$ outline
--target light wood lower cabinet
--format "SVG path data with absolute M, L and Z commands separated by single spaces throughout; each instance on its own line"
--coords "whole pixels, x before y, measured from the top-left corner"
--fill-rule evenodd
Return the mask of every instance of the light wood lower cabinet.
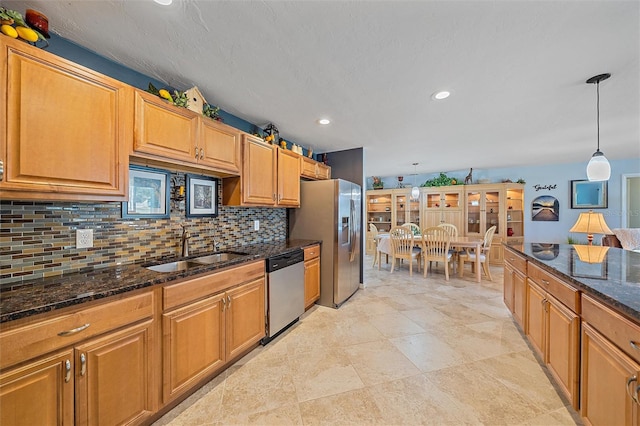
M 573 311 L 565 306 L 548 291 L 537 284 L 529 277 L 527 284 L 527 303 L 526 310 L 527 336 L 533 347 L 538 353 L 575 409 L 579 408 L 579 392 L 578 388 L 579 372 L 579 361 L 580 317 Z
M 164 301 L 165 311 L 162 316 L 163 332 L 163 402 L 168 403 L 191 389 L 204 379 L 213 375 L 231 361 L 251 348 L 265 335 L 265 286 L 264 261 L 250 264 L 170 285 L 164 288 Z
M 133 136 L 133 88 L 125 84 L 18 40 L 0 36 L 0 133 L 0 159 L 4 164 L 4 174 L 0 173 L 0 198 L 26 200 L 80 200 L 121 201 L 126 199 L 128 181 L 129 149 Z
M 3 425 L 22 424 L 140 424 L 157 410 L 156 353 L 154 343 L 153 292 L 143 292 L 136 295 L 96 304 L 90 308 L 73 310 L 67 314 L 45 315 L 41 319 L 16 328 L 6 327 L 0 335 L 3 350 L 0 354 L 0 364 L 3 368 L 0 374 L 0 417 Z M 20 354 L 20 358 L 15 357 L 12 351 L 5 348 L 13 348 Z
M 155 366 L 152 359 L 152 320 L 107 335 L 77 346 L 74 351 L 75 364 L 76 416 L 75 425 L 112 425 L 139 424 L 154 413 L 157 408 L 156 401 L 156 394 L 153 390 L 155 381 L 154 374 Z
M 314 245 L 304 249 L 304 266 L 305 296 L 305 309 L 309 308 L 320 298 L 320 245 Z
M 506 305 L 512 313 L 514 318 L 523 331 L 527 331 L 526 322 L 527 292 L 526 281 L 526 260 L 520 256 L 516 254 L 509 248 L 505 248 L 504 253 L 505 253 L 504 272 L 503 299 Z
M 590 297 L 583 294 L 582 301 L 583 312 L 582 333 L 581 404 L 580 411 L 585 424 L 592 425 L 621 425 L 636 426 L 640 425 L 640 347 L 640 326 Z
M 74 421 L 74 359 L 72 350 L 65 350 L 27 363 L 26 365 L 0 374 L 0 425 L 72 425 Z

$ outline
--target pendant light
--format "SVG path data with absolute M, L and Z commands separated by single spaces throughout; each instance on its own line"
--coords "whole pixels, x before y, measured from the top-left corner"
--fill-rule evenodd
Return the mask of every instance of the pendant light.
M 600 82 L 609 78 L 612 74 L 606 73 L 604 74 L 596 75 L 585 82 L 591 84 L 595 83 L 597 90 L 597 149 L 590 160 L 587 166 L 587 176 L 589 181 L 606 181 L 610 179 L 611 169 L 609 162 L 599 148 L 599 84 Z
M 416 185 L 415 181 L 417 172 L 416 173 L 416 168 L 418 164 L 419 163 L 413 163 L 414 169 L 414 186 L 412 187 L 411 194 L 411 198 L 415 200 L 417 200 L 419 197 L 420 193 L 419 189 Z

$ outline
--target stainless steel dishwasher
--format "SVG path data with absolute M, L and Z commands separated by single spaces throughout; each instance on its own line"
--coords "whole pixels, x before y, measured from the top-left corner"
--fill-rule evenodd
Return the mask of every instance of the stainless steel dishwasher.
M 268 258 L 266 262 L 267 282 L 266 302 L 267 322 L 266 337 L 262 339 L 262 345 L 266 344 L 289 326 L 296 322 L 304 312 L 304 252 L 301 248 L 294 251 L 278 255 Z

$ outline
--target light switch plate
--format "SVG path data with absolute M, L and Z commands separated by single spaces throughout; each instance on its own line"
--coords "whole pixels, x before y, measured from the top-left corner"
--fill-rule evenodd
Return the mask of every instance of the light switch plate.
M 78 229 L 76 232 L 76 248 L 93 248 L 93 229 Z

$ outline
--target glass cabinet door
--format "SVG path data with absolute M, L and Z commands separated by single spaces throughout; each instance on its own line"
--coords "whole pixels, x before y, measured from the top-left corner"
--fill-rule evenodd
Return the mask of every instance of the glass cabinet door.
M 422 229 L 422 226 L 420 222 L 420 197 L 414 199 L 409 196 L 409 204 L 408 217 L 408 221 L 417 225 Z
M 481 205 L 481 192 L 475 191 L 468 191 L 467 194 L 467 201 L 466 234 L 469 235 L 479 235 L 480 231 Z
M 507 189 L 506 193 L 507 213 L 506 217 L 507 237 L 518 238 L 522 238 L 524 235 L 524 210 L 523 189 Z
M 495 234 L 500 234 L 502 230 L 500 228 L 500 213 L 501 209 L 500 198 L 500 191 L 488 191 L 484 193 L 484 203 L 485 201 L 484 210 L 485 219 L 481 230 L 482 235 L 492 226 L 496 226 Z
M 467 235 L 472 235 L 483 236 L 490 227 L 496 226 L 496 234 L 501 233 L 500 214 L 501 209 L 500 196 L 500 191 L 486 191 L 480 190 L 478 191 L 471 191 L 467 192 L 467 212 L 466 223 Z
M 394 194 L 394 214 L 393 216 L 394 226 L 401 226 L 407 222 L 407 215 L 409 210 L 409 206 L 407 204 L 409 197 L 406 193 L 402 193 L 400 194 Z

